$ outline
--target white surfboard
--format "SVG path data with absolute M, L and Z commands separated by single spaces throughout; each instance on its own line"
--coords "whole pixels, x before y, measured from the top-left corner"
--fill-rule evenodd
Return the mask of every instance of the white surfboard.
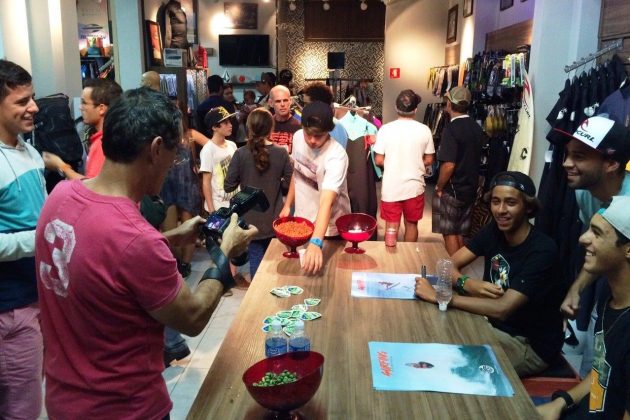
M 522 71 L 523 83 L 523 92 L 522 105 L 518 115 L 518 130 L 515 136 L 510 154 L 508 166 L 508 171 L 517 171 L 528 174 L 530 169 L 534 130 L 534 117 L 533 94 L 532 86 L 527 72 L 523 67 Z

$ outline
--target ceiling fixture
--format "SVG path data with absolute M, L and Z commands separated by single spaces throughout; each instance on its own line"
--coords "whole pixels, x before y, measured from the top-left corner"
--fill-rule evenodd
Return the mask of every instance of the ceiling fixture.
M 328 0 L 323 0 L 323 4 L 322 6 L 324 11 L 326 11 L 330 10 L 330 3 L 329 5 Z
M 361 0 L 360 8 L 363 12 L 364 11 L 368 9 L 368 6 L 366 0 Z
M 295 0 L 289 0 L 289 10 L 291 11 L 295 11 L 297 7 L 295 3 Z

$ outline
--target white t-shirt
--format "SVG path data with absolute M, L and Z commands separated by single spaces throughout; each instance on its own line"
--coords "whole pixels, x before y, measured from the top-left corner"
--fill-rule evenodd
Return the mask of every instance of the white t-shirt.
M 311 149 L 304 140 L 303 130 L 299 130 L 294 134 L 292 156 L 294 164 L 295 194 L 295 215 L 315 222 L 319 207 L 320 191 L 327 190 L 336 192 L 338 196 L 333 205 L 328 228 L 325 235 L 330 236 L 339 235 L 334 221 L 339 217 L 350 212 L 350 203 L 346 180 L 346 176 L 348 168 L 348 157 L 343 147 L 331 138 L 319 149 Z
M 416 197 L 424 193 L 425 185 L 425 168 L 422 157 L 426 154 L 434 154 L 435 150 L 431 130 L 425 125 L 414 120 L 406 119 L 398 119 L 382 126 L 377 135 L 374 152 L 385 156 L 381 195 L 381 199 L 386 202 L 392 202 L 405 200 Z
M 211 141 L 207 142 L 202 149 L 200 153 L 200 172 L 207 172 L 212 174 L 211 182 L 212 192 L 212 201 L 215 210 L 222 207 L 228 207 L 230 198 L 239 190 L 227 194 L 224 190 L 224 182 L 231 159 L 237 149 L 236 143 L 226 140 L 224 145 L 221 148 Z M 208 211 L 207 205 L 204 199 L 204 208 Z

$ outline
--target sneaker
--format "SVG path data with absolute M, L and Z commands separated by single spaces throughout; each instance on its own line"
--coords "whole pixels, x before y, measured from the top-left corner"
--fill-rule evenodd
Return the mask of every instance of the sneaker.
M 184 359 L 186 357 L 192 353 L 187 345 L 183 349 L 173 352 L 165 349 L 163 353 L 165 368 L 170 367 L 172 362 Z
M 182 276 L 182 277 L 186 278 L 186 277 L 190 276 L 192 270 L 191 269 L 191 263 L 187 263 L 179 262 L 178 260 L 177 266 L 178 270 Z

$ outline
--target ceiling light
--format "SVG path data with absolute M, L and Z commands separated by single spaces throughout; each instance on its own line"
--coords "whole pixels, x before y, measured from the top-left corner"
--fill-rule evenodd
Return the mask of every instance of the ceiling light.
M 289 10 L 291 11 L 295 11 L 297 7 L 296 8 L 295 0 L 289 0 Z
M 323 0 L 323 6 L 322 6 L 324 11 L 326 11 L 330 10 L 330 3 L 329 5 L 328 0 Z
M 367 10 L 368 6 L 365 0 L 361 0 L 360 9 L 363 11 Z

